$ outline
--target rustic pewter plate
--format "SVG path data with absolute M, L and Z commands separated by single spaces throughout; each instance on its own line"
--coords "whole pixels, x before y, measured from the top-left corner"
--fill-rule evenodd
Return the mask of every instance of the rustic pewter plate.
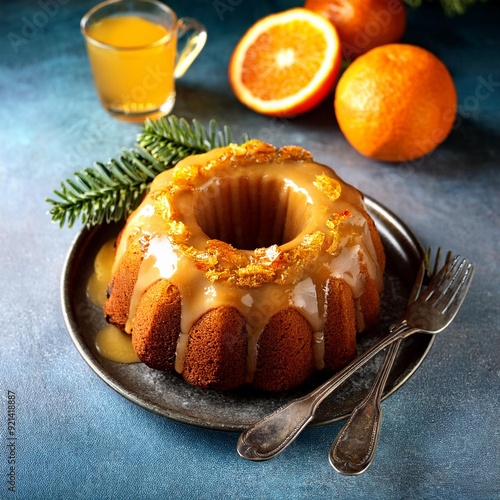
M 105 324 L 101 309 L 93 305 L 88 299 L 86 293 L 87 282 L 93 270 L 94 259 L 101 246 L 119 232 L 120 225 L 103 225 L 90 229 L 83 229 L 73 243 L 68 254 L 63 271 L 61 287 L 63 312 L 68 330 L 78 350 L 96 374 L 119 393 L 133 402 L 153 412 L 174 420 L 192 425 L 219 430 L 241 431 L 290 400 L 308 392 L 328 377 L 324 374 L 317 374 L 299 389 L 278 394 L 271 395 L 246 389 L 224 393 L 196 388 L 187 384 L 176 374 L 160 372 L 152 369 L 141 363 L 123 364 L 110 361 L 98 354 L 95 345 L 95 335 Z M 367 206 L 376 223 L 386 251 L 387 264 L 380 322 L 359 338 L 359 352 L 363 351 L 387 333 L 390 325 L 403 313 L 407 299 L 423 254 L 422 246 L 409 228 L 387 209 L 374 200 L 366 197 Z M 311 425 L 318 426 L 345 419 L 368 390 L 383 358 L 380 354 L 371 360 L 322 403 Z M 418 368 L 431 348 L 434 336 L 421 333 L 404 340 L 387 383 L 384 398 L 388 397 L 405 383 Z

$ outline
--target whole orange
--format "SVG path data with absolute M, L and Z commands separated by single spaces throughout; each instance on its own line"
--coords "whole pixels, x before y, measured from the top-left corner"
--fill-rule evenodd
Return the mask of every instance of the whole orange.
M 398 42 L 403 35 L 406 25 L 406 8 L 402 0 L 306 0 L 304 7 L 321 14 L 330 20 L 337 30 L 341 42 L 343 57 L 348 60 L 352 60 L 375 47 L 386 44 Z
M 355 60 L 341 76 L 336 89 L 334 106 L 339 127 L 352 146 L 363 155 L 379 160 L 395 162 L 411 160 L 428 154 L 448 136 L 455 120 L 457 108 L 457 95 L 453 81 L 445 65 L 432 53 L 420 47 L 402 44 L 391 44 L 375 48 Z

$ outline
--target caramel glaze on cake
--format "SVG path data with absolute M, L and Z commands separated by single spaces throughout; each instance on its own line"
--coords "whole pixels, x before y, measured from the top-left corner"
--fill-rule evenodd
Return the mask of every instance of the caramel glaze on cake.
M 356 335 L 378 319 L 385 257 L 382 244 L 359 191 L 342 181 L 330 168 L 313 162 L 312 155 L 300 147 L 290 146 L 279 149 L 259 141 L 250 141 L 241 146 L 234 145 L 184 159 L 175 168 L 158 175 L 141 205 L 129 218 L 118 239 L 112 279 L 104 309 L 107 320 L 131 334 L 133 347 L 140 359 L 152 368 L 179 372 L 191 385 L 229 391 L 245 384 L 267 391 L 287 390 L 301 384 L 316 370 L 336 370 L 348 363 L 356 354 Z

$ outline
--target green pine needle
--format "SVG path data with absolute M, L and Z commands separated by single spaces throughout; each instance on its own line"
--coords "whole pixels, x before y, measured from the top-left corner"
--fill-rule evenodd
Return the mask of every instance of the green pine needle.
M 50 198 L 46 200 L 52 207 L 49 212 L 54 222 L 58 222 L 61 227 L 65 225 L 71 228 L 78 219 L 87 227 L 107 222 L 119 221 L 124 218 L 139 205 L 151 182 L 158 174 L 172 167 L 185 157 L 206 152 L 214 148 L 226 146 L 233 142 L 231 131 L 226 125 L 221 129 L 215 121 L 211 121 L 206 129 L 196 120 L 188 121 L 171 116 L 154 122 L 147 120 L 138 136 L 136 148 L 124 150 L 118 158 L 110 160 L 106 163 L 96 162 L 94 166 L 75 173 L 73 178 L 62 182 L 60 190 L 55 190 L 56 199 Z M 245 134 L 240 142 L 249 140 Z
M 460 15 L 464 14 L 469 6 L 477 3 L 478 0 L 440 0 L 441 5 L 445 14 L 449 16 Z M 411 7 L 416 8 L 421 6 L 424 0 L 405 0 L 405 3 Z M 487 0 L 485 0 L 479 0 L 483 2 Z

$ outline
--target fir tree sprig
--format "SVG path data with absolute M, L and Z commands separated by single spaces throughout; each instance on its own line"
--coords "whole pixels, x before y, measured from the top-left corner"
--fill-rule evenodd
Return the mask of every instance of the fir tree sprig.
M 73 179 L 68 179 L 61 184 L 61 189 L 53 191 L 59 199 L 46 199 L 52 206 L 50 213 L 54 222 L 58 222 L 61 227 L 66 225 L 71 228 L 78 219 L 87 226 L 91 226 L 105 222 L 117 221 L 124 217 L 138 206 L 143 195 L 154 177 L 165 169 L 164 164 L 155 159 L 148 151 L 140 147 L 128 150 L 124 150 L 120 156 L 105 163 L 97 161 L 92 168 L 87 168 L 75 173 Z
M 197 120 L 188 121 L 171 116 L 167 118 L 162 118 L 155 122 L 147 121 L 137 139 L 137 145 L 133 148 L 123 150 L 120 156 L 105 163 L 97 162 L 91 167 L 75 173 L 73 178 L 62 182 L 60 190 L 55 190 L 56 199 L 50 198 L 46 200 L 52 207 L 49 212 L 54 222 L 58 222 L 61 227 L 65 225 L 71 228 L 78 219 L 87 226 L 121 220 L 138 206 L 152 181 L 159 173 L 172 167 L 185 157 L 205 152 L 217 147 L 226 146 L 233 142 L 232 134 L 228 126 L 220 127 L 212 120 L 206 130 Z M 249 139 L 245 134 L 241 142 Z
M 210 121 L 206 129 L 196 119 L 189 123 L 186 119 L 172 116 L 155 121 L 147 120 L 144 125 L 143 129 L 138 135 L 137 140 L 138 144 L 145 148 L 155 157 L 166 163 L 175 162 L 177 155 L 181 156 L 186 152 L 190 154 L 201 154 L 214 148 L 226 146 L 233 142 L 232 132 L 227 125 L 220 127 L 214 119 Z M 244 134 L 240 142 L 248 141 L 248 135 Z

